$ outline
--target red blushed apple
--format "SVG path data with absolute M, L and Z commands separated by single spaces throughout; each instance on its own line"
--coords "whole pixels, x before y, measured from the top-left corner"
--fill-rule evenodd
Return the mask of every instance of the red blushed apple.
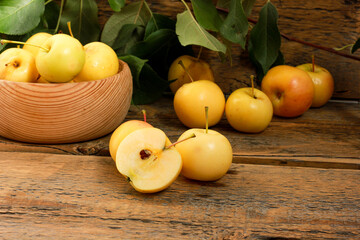
M 279 65 L 269 70 L 262 80 L 261 89 L 269 98 L 272 103 L 274 112 L 275 115 L 283 117 L 296 117 L 301 115 L 309 109 L 312 103 L 314 92 L 314 85 L 312 80 L 308 73 L 296 67 L 285 65 Z
M 296 67 L 307 72 L 310 76 L 313 82 L 314 86 L 314 96 L 311 107 L 320 107 L 327 103 L 328 101 L 332 96 L 334 89 L 334 81 L 332 76 L 330 72 L 326 69 L 320 66 L 310 63 L 300 65 Z

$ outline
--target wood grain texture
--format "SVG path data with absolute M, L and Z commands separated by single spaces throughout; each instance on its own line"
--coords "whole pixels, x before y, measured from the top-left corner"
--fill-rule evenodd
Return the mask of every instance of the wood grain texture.
M 241 163 L 299 166 L 330 168 L 341 168 L 360 169 L 360 105 L 355 103 L 328 102 L 323 108 L 312 108 L 300 117 L 290 119 L 274 117 L 270 125 L 264 132 L 257 134 L 247 134 L 235 131 L 227 122 L 225 116 L 213 129 L 227 136 L 232 145 L 234 154 L 234 162 Z M 48 145 L 21 143 L 0 137 L 0 151 L 9 152 L 42 152 L 58 154 L 109 156 L 108 145 L 111 133 L 104 137 L 90 141 L 77 143 L 56 145 Z M 136 106 L 131 106 L 125 120 L 138 119 L 142 120 L 142 109 L 147 111 L 147 121 L 154 126 L 163 129 L 173 143 L 187 129 L 177 118 L 172 106 L 172 97 L 165 97 L 152 105 Z
M 313 1 L 308 0 L 304 1 L 289 0 L 287 1 L 275 0 L 271 1 L 276 7 L 279 13 L 279 28 L 281 32 L 291 37 L 306 41 L 310 43 L 330 48 L 340 47 L 353 43 L 359 38 L 360 26 L 360 1 L 327 0 Z M 296 66 L 307 62 L 311 62 L 311 56 L 314 55 L 318 64 L 328 69 L 332 74 L 335 80 L 335 87 L 334 98 L 353 99 L 360 99 L 360 85 L 359 81 L 360 71 L 360 61 L 354 60 L 283 38 L 281 50 L 285 58 L 286 64 Z M 202 58 L 207 60 L 214 70 L 216 82 L 220 85 L 224 92 L 229 93 L 241 87 L 250 85 L 249 76 L 255 74 L 255 70 L 249 59 L 247 51 L 243 51 L 239 46 L 233 46 L 232 51 L 232 65 L 230 66 L 229 62 L 221 62 L 217 54 L 207 50 L 203 51 Z M 177 14 L 182 12 L 185 9 L 181 1 L 174 0 L 170 1 L 166 0 L 154 0 L 147 1 L 153 12 L 160 13 L 175 19 Z M 99 17 L 101 25 L 105 24 L 107 20 L 113 13 L 106 0 L 98 0 L 99 10 Z M 254 19 L 258 19 L 258 14 L 265 1 L 256 1 L 253 11 L 250 17 Z M 360 50 L 353 55 L 360 57 Z M 349 54 L 349 48 L 341 51 Z M 129 3 L 134 1 L 126 1 Z
M 132 239 L 270 239 L 280 238 L 303 239 L 356 239 L 360 233 L 360 170 L 338 170 L 233 164 L 228 173 L 220 181 L 207 183 L 192 181 L 180 177 L 165 191 L 155 194 L 147 195 L 136 192 L 117 171 L 114 163 L 110 157 L 53 155 L 49 154 L 20 153 L 1 153 L 0 160 L 0 235 L 3 239 Z
M 129 109 L 132 95 L 132 77 L 128 65 L 121 61 L 119 73 L 111 77 L 105 79 L 94 81 L 74 83 L 52 84 L 30 83 L 22 83 L 0 80 L 0 107 L 1 111 L 0 120 L 0 135 L 7 138 L 25 142 L 40 143 L 63 143 L 84 141 L 89 140 L 103 136 L 114 130 L 124 119 Z

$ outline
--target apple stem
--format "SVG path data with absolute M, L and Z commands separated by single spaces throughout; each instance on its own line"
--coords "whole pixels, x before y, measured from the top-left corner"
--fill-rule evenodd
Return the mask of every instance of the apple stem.
M 71 23 L 72 22 L 68 21 L 67 24 L 70 36 L 73 37 L 74 37 L 73 32 L 72 34 Z
M 41 46 L 28 43 L 17 41 L 11 40 L 7 40 L 3 39 L 1 40 L 0 41 L 0 42 L 2 45 L 6 43 L 11 43 L 16 44 L 27 45 L 31 46 L 38 47 L 48 52 L 49 52 L 49 49 L 46 48 Z
M 146 114 L 146 110 L 144 109 L 142 110 L 144 121 L 145 122 L 147 122 Z
M 199 60 L 201 56 L 203 48 L 201 45 L 199 52 L 198 53 L 197 60 Z
M 205 116 L 206 122 L 205 129 L 205 133 L 208 134 L 208 111 L 209 107 L 207 106 L 205 106 Z
M 176 142 L 172 143 L 171 145 L 167 146 L 163 149 L 166 149 L 164 150 L 169 149 L 177 144 L 178 144 L 185 141 L 190 139 L 196 137 L 196 135 L 194 133 L 188 137 Z
M 312 57 L 312 72 L 315 72 L 315 58 L 313 54 Z
M 253 98 L 257 98 L 255 97 L 254 86 L 254 75 L 252 75 L 250 76 L 251 80 L 251 84 L 252 88 L 251 87 L 252 92 L 251 90 L 252 96 Z
M 178 63 L 178 64 L 182 65 L 181 66 L 188 76 L 190 78 L 191 82 L 195 82 L 194 81 L 187 69 L 185 67 L 181 59 Z

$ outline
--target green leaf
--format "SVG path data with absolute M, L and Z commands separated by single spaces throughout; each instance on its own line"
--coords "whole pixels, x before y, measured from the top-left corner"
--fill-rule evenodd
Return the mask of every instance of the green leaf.
M 44 18 L 45 23 L 46 21 L 46 25 L 45 27 L 49 29 L 55 29 L 57 24 L 59 13 L 60 8 L 59 5 L 54 2 L 49 2 L 45 7 Z
M 248 16 L 250 15 L 254 4 L 256 0 L 242 0 L 242 4 L 244 11 L 247 17 Z M 217 7 L 224 9 L 228 9 L 230 8 L 230 4 L 231 0 L 218 0 L 217 3 Z
M 133 90 L 132 103 L 136 105 L 145 104 L 149 104 L 155 101 L 161 97 L 165 89 L 168 88 L 168 82 L 160 77 L 158 75 L 151 67 L 146 61 L 131 55 L 120 57 L 120 59 L 128 63 L 132 73 L 134 79 Z
M 360 47 L 360 37 L 354 44 L 351 49 L 351 52 L 352 54 L 356 52 L 354 51 L 357 51 Z
M 67 22 L 71 21 L 71 28 L 75 38 L 76 38 L 83 44 L 98 40 L 100 33 L 100 27 L 98 21 L 98 11 L 97 4 L 95 0 L 80 0 L 76 1 L 72 0 L 73 1 L 66 1 L 61 19 L 60 29 L 65 33 L 69 33 L 67 25 Z
M 119 34 L 123 26 L 127 24 L 136 24 L 145 27 L 150 19 L 152 15 L 152 13 L 149 8 L 145 1 L 141 1 L 139 2 L 135 2 L 127 5 L 118 12 L 114 13 L 108 20 L 105 25 L 101 37 L 101 41 L 109 45 L 109 46 L 113 46 L 114 43 L 118 36 L 121 37 Z
M 118 56 L 126 55 L 129 49 L 138 42 L 142 40 L 144 35 L 144 27 L 136 24 L 125 24 L 121 29 L 118 36 L 114 42 L 115 43 L 111 46 L 116 52 Z
M 274 5 L 269 1 L 261 9 L 259 18 L 258 22 L 251 31 L 249 45 L 249 54 L 252 61 L 261 66 L 263 72 L 265 75 L 270 68 L 277 59 L 279 54 L 281 43 L 281 36 L 277 25 L 278 15 L 277 11 Z
M 223 34 L 221 35 L 231 42 L 240 44 L 243 49 L 245 49 L 246 39 L 249 24 L 242 5 L 241 0 L 231 0 L 231 4 L 229 9 L 229 13 L 226 18 L 220 29 L 220 33 Z
M 108 0 L 109 4 L 112 9 L 113 10 L 117 12 L 118 12 L 122 9 L 121 8 L 125 6 L 125 0 Z
M 196 19 L 201 26 L 206 29 L 212 31 L 218 32 L 223 21 L 218 13 L 216 8 L 214 4 L 213 6 L 212 0 L 191 0 L 192 4 L 192 5 Z
M 154 13 L 150 20 L 149 21 L 146 26 L 144 39 L 146 40 L 149 35 L 154 32 L 161 29 L 175 29 L 175 24 L 176 22 L 168 17 L 163 15 Z
M 44 0 L 2 0 L 0 3 L 0 33 L 11 35 L 20 35 L 24 34 L 33 29 L 39 24 L 45 8 L 44 4 Z
M 222 43 L 219 40 L 209 33 L 202 27 L 199 24 L 192 15 L 189 10 L 185 10 L 184 12 L 177 15 L 176 32 L 178 36 L 180 42 L 183 46 L 192 45 L 197 45 L 202 46 L 211 50 L 226 53 L 226 46 Z

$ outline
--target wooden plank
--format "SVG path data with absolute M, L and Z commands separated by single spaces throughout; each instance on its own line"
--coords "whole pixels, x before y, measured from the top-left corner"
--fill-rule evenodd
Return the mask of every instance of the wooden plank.
M 310 1 L 311 0 L 303 1 L 289 0 L 287 1 L 275 0 L 271 2 L 276 6 L 279 13 L 279 28 L 281 32 L 291 37 L 329 48 L 341 47 L 350 44 L 354 43 L 359 36 L 360 26 L 360 1 L 344 1 L 336 0 L 329 2 L 328 0 Z M 287 64 L 295 66 L 301 64 L 311 61 L 311 55 L 315 54 L 317 63 L 326 68 L 333 74 L 335 81 L 335 98 L 356 99 L 360 99 L 360 86 L 358 82 L 358 77 L 360 74 L 360 62 L 322 50 L 282 38 L 282 50 Z M 248 54 L 239 47 L 235 45 L 232 50 L 232 66 L 227 62 L 223 63 L 215 53 L 205 50 L 203 52 L 202 57 L 208 61 L 212 67 L 215 73 L 215 78 L 224 92 L 229 93 L 240 87 L 250 85 L 249 76 L 255 73 L 254 67 L 249 60 Z M 182 12 L 185 9 L 181 1 L 153 0 L 155 1 L 147 1 L 154 13 L 160 13 L 175 19 L 177 14 Z M 98 1 L 99 9 L 99 18 L 102 26 L 106 21 L 113 13 L 106 0 Z M 259 12 L 265 1 L 256 1 L 253 11 L 250 17 L 256 20 Z M 342 53 L 348 53 L 349 49 L 344 49 Z M 360 57 L 359 50 L 354 56 Z
M 320 108 L 312 108 L 300 117 L 290 119 L 274 117 L 268 128 L 260 134 L 247 134 L 238 132 L 231 128 L 224 117 L 219 124 L 212 128 L 226 136 L 232 144 L 234 153 L 234 162 L 241 163 L 319 167 L 332 168 L 343 168 L 360 169 L 360 105 L 355 103 L 347 103 L 331 102 Z M 111 135 L 102 138 L 93 140 L 88 142 L 58 145 L 45 145 L 22 143 L 0 138 L 0 151 L 11 152 L 31 152 L 79 155 L 88 155 L 109 156 L 108 143 Z M 125 120 L 142 119 L 141 109 L 146 109 L 148 122 L 166 132 L 171 141 L 175 141 L 187 129 L 177 118 L 172 106 L 172 97 L 166 97 L 153 104 L 141 106 L 132 106 Z
M 169 188 L 160 193 L 148 195 L 136 192 L 117 171 L 114 163 L 109 157 L 81 156 L 29 153 L 1 153 L 0 158 L 0 236 L 5 239 L 130 239 L 134 238 L 143 239 L 269 239 L 281 238 L 302 239 L 356 239 L 360 233 L 360 170 L 343 170 L 233 164 L 227 175 L 215 182 L 200 182 L 188 180 L 180 176 Z

